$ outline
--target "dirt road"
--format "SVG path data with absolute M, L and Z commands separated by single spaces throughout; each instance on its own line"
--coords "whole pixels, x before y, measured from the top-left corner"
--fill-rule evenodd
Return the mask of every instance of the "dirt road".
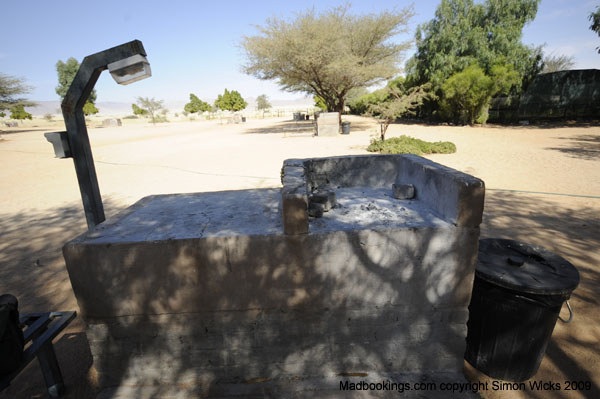
M 567 380 L 591 381 L 593 391 L 552 393 L 552 397 L 600 397 L 600 319 L 598 310 L 600 278 L 600 127 L 583 125 L 507 127 L 463 127 L 398 124 L 390 126 L 388 138 L 405 134 L 431 141 L 453 141 L 458 149 L 456 154 L 428 156 L 432 160 L 482 178 L 486 184 L 486 200 L 482 236 L 512 238 L 543 246 L 567 258 L 580 270 L 582 280 L 572 299 L 576 319 L 570 324 L 557 323 L 553 338 L 536 379 L 563 382 Z M 293 122 L 282 119 L 249 120 L 246 124 L 221 124 L 217 121 L 171 123 L 158 125 L 134 124 L 116 128 L 96 128 L 89 131 L 101 191 L 107 215 L 113 215 L 148 194 L 211 191 L 280 186 L 279 174 L 283 159 L 366 153 L 369 140 L 377 134 L 378 128 L 369 118 L 348 117 L 353 122 L 351 135 L 329 138 L 313 137 L 310 122 Z M 0 292 L 10 292 L 20 297 L 22 312 L 77 308 L 60 250 L 66 241 L 85 231 L 85 222 L 72 160 L 55 160 L 51 146 L 43 137 L 44 128 L 31 124 L 12 133 L 0 132 L 0 162 L 2 173 L 0 180 Z M 82 323 L 80 319 L 58 340 L 57 350 L 72 397 L 94 397 L 93 370 Z M 45 391 L 39 367 L 34 362 L 0 398 L 35 397 Z M 488 397 L 548 397 L 548 392 L 490 392 Z

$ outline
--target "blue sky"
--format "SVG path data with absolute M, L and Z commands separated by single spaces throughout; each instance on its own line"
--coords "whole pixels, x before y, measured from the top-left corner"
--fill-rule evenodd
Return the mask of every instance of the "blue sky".
M 344 3 L 340 1 L 226 1 L 111 1 L 4 1 L 0 3 L 1 16 L 0 35 L 4 39 L 0 47 L 0 72 L 25 78 L 34 88 L 28 98 L 39 101 L 59 100 L 54 90 L 57 83 L 55 63 L 72 56 L 81 61 L 85 56 L 138 38 L 144 43 L 153 72 L 153 77 L 128 86 L 118 86 L 106 71 L 102 74 L 96 86 L 99 102 L 108 101 L 134 102 L 135 96 L 145 96 L 172 101 L 186 101 L 191 91 L 204 99 L 213 99 L 226 88 L 238 90 L 244 97 L 253 97 L 265 93 L 272 99 L 291 99 L 301 97 L 300 94 L 280 92 L 275 82 L 265 82 L 243 74 L 239 69 L 244 59 L 238 44 L 242 36 L 256 33 L 255 25 L 261 25 L 271 15 L 291 18 L 294 13 L 313 7 L 317 10 L 325 10 Z M 536 19 L 524 29 L 523 42 L 527 44 L 544 45 L 547 53 L 563 54 L 575 57 L 575 68 L 600 68 L 600 56 L 595 49 L 600 43 L 600 38 L 589 29 L 588 14 L 600 4 L 600 0 L 542 0 Z M 396 38 L 400 41 L 413 39 L 416 26 L 431 19 L 439 1 L 415 1 L 410 33 Z M 411 2 L 381 0 L 353 2 L 352 13 L 377 13 L 384 9 L 403 8 Z M 406 54 L 407 58 L 412 54 L 412 50 Z

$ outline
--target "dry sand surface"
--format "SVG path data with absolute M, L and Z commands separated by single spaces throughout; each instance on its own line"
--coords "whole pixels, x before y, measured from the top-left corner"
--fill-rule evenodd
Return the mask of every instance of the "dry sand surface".
M 553 392 L 519 391 L 487 392 L 486 397 L 495 398 L 600 397 L 600 320 L 598 311 L 600 278 L 600 126 L 583 124 L 511 127 L 463 127 L 399 124 L 390 126 L 388 138 L 405 134 L 431 141 L 453 141 L 458 149 L 456 154 L 427 156 L 432 160 L 476 176 L 485 181 L 487 190 L 482 236 L 511 238 L 542 246 L 567 258 L 580 270 L 582 282 L 571 298 L 576 318 L 569 324 L 558 323 L 536 379 L 561 383 L 562 390 Z M 351 135 L 332 137 L 312 137 L 311 122 L 294 122 L 283 119 L 252 119 L 240 125 L 221 124 L 217 121 L 180 122 L 153 126 L 139 123 L 116 128 L 93 128 L 89 132 L 106 213 L 109 217 L 143 197 L 152 194 L 210 191 L 280 186 L 279 175 L 283 159 L 366 153 L 366 146 L 379 129 L 371 119 L 348 117 L 353 122 Z M 85 221 L 72 161 L 54 159 L 51 145 L 42 137 L 45 131 L 63 129 L 56 123 L 50 130 L 37 123 L 0 132 L 0 162 L 2 173 L 0 180 L 0 292 L 11 292 L 20 298 L 22 312 L 77 309 L 61 254 L 61 245 L 85 230 Z M 55 344 L 71 398 L 95 397 L 94 374 L 82 323 L 79 318 Z M 44 383 L 37 363 L 33 362 L 0 398 L 45 397 Z M 564 391 L 566 380 L 591 382 L 592 391 Z M 484 376 L 467 367 L 471 379 L 484 380 Z

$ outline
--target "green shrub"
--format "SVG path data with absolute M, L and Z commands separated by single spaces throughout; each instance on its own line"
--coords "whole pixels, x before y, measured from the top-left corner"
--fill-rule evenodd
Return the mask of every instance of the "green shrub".
M 134 115 L 126 115 L 128 116 L 124 116 L 123 119 L 138 119 L 138 116 Z
M 85 116 L 94 115 L 98 113 L 99 111 L 95 105 L 91 102 L 89 101 L 85 103 L 83 107 L 83 112 Z
M 485 123 L 488 117 L 488 111 L 492 96 L 499 94 L 507 94 L 518 82 L 518 74 L 511 65 L 494 65 L 491 69 L 489 77 L 476 63 L 469 66 L 462 71 L 453 75 L 445 81 L 442 87 L 443 96 L 440 106 L 441 118 L 464 124 Z
M 15 105 L 11 110 L 11 114 L 10 118 L 12 119 L 19 120 L 29 119 L 30 120 L 32 119 L 32 115 L 30 113 L 26 112 L 23 105 Z
M 155 115 L 154 123 L 166 123 L 171 122 L 167 119 L 166 115 L 157 115 L 156 117 Z
M 377 152 L 385 154 L 403 154 L 403 153 L 419 155 L 437 153 L 456 153 L 456 145 L 450 142 L 428 142 L 404 135 L 399 137 L 383 140 L 374 139 L 368 147 L 366 151 L 373 152 Z

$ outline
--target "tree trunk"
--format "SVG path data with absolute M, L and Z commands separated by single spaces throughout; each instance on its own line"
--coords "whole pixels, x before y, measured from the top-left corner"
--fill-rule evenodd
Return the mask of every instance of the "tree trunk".
M 344 100 L 342 97 L 340 100 L 339 98 L 334 111 L 339 113 L 339 121 L 341 127 L 342 118 L 342 114 L 344 110 Z

